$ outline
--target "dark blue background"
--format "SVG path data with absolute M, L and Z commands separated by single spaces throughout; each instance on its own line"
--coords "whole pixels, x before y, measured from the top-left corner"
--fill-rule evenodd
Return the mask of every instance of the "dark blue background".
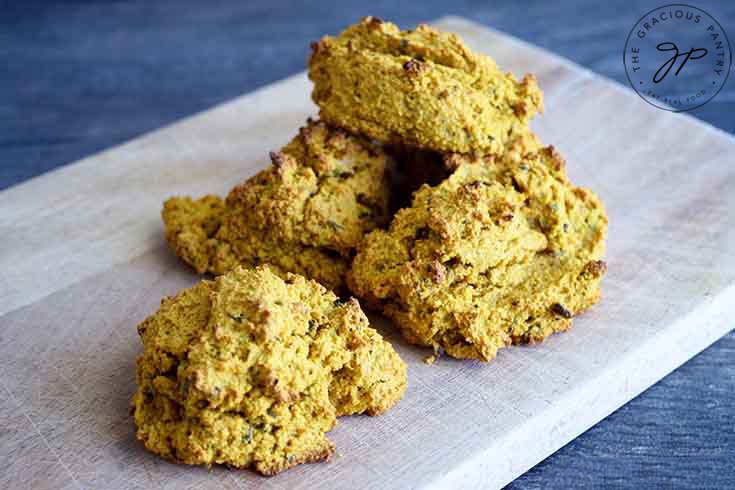
M 65 164 L 304 69 L 310 42 L 327 33 L 335 33 L 368 13 L 407 27 L 448 14 L 458 14 L 507 32 L 569 58 L 597 72 L 627 84 L 622 62 L 622 49 L 630 29 L 644 13 L 667 2 L 659 1 L 590 2 L 582 0 L 541 2 L 403 1 L 354 2 L 306 2 L 185 0 L 129 2 L 125 1 L 27 2 L 0 2 L 0 189 Z M 735 333 L 730 334 L 514 482 L 512 489 L 605 487 L 638 489 L 659 488 L 735 488 Z M 692 114 L 732 134 L 735 130 L 735 78 L 733 74 L 718 96 Z M 716 18 L 735 43 L 735 1 L 717 2 L 694 2 Z

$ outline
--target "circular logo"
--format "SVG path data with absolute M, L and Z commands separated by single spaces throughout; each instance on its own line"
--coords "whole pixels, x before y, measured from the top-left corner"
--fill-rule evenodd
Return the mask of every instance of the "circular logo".
M 706 12 L 698 8 L 682 4 L 673 4 L 660 7 L 647 13 L 635 24 L 628 37 L 624 51 L 624 65 L 629 82 L 636 92 L 647 102 L 661 109 L 676 112 L 688 111 L 701 106 L 716 96 L 728 78 L 732 57 L 729 41 L 720 24 Z

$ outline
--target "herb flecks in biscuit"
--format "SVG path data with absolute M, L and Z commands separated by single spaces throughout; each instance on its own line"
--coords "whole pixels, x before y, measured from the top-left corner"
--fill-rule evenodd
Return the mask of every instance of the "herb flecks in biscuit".
M 509 73 L 503 73 L 489 57 L 471 51 L 456 34 L 437 31 L 425 25 L 420 25 L 414 30 L 400 31 L 396 25 L 369 16 L 336 37 L 327 36 L 312 45 L 312 53 L 309 60 L 309 76 L 315 86 L 311 97 L 320 106 L 320 117 L 329 123 L 386 143 L 397 143 L 443 152 L 476 152 L 502 154 L 510 139 L 523 139 L 529 132 L 528 123 L 535 113 L 543 111 L 542 94 L 532 75 L 526 75 L 520 83 Z
M 254 267 L 262 263 L 270 263 L 279 273 L 294 272 L 315 279 L 330 288 L 340 290 L 355 246 L 367 232 L 387 224 L 390 189 L 389 174 L 392 160 L 379 145 L 319 122 L 310 121 L 293 141 L 277 152 L 271 153 L 272 165 L 233 189 L 225 201 L 215 196 L 206 196 L 197 200 L 186 197 L 171 198 L 164 203 L 163 215 L 166 239 L 177 254 L 201 273 L 221 274 L 239 265 Z
M 138 327 L 145 351 L 138 360 L 137 389 L 131 408 L 138 428 L 137 435 L 147 449 L 173 462 L 192 464 L 225 464 L 235 467 L 251 467 L 269 476 L 298 464 L 328 459 L 335 449 L 324 434 L 335 426 L 337 416 L 359 413 L 381 414 L 402 398 L 406 382 L 406 367 L 390 345 L 372 328 L 356 300 L 342 301 L 316 282 L 288 273 L 284 281 L 263 265 L 256 269 L 237 268 L 213 281 L 204 281 L 162 301 L 161 308 Z
M 598 301 L 600 279 L 606 267 L 602 261 L 607 222 L 602 204 L 591 191 L 575 187 L 567 180 L 563 159 L 549 146 L 521 159 L 449 155 L 444 163 L 455 172 L 436 187 L 424 186 L 414 194 L 413 205 L 398 212 L 387 231 L 375 231 L 366 237 L 355 259 L 348 280 L 353 292 L 395 321 L 410 342 L 444 350 L 453 357 L 491 360 L 499 348 L 510 344 L 540 341 L 552 333 L 569 329 L 573 316 Z

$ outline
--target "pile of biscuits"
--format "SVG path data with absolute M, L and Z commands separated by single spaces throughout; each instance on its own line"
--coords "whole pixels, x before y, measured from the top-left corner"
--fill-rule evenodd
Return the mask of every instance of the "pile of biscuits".
M 315 42 L 308 64 L 320 120 L 309 120 L 290 143 L 270 156 L 272 165 L 234 188 L 224 200 L 217 196 L 170 198 L 163 206 L 165 236 L 175 253 L 199 272 L 216 276 L 163 301 L 160 310 L 138 327 L 145 349 L 138 362 L 138 389 L 131 409 L 138 426 L 138 436 L 148 449 L 174 462 L 252 467 L 264 474 L 273 474 L 296 464 L 329 458 L 334 448 L 324 435 L 342 414 L 385 412 L 404 395 L 407 368 L 389 343 L 371 328 L 358 302 L 391 318 L 408 342 L 433 348 L 432 362 L 442 351 L 453 357 L 490 361 L 502 346 L 540 341 L 551 333 L 569 329 L 573 317 L 599 300 L 607 220 L 602 204 L 592 192 L 570 184 L 562 157 L 550 146 L 543 146 L 527 124 L 543 107 L 542 94 L 532 75 L 519 80 L 499 70 L 491 58 L 472 52 L 457 36 L 422 25 L 409 32 L 370 16 L 338 35 Z

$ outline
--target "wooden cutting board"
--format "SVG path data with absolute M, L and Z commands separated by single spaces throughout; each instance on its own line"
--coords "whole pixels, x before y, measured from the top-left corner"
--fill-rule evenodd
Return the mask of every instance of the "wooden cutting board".
M 735 145 L 731 137 L 695 119 L 654 109 L 629 89 L 516 39 L 458 18 L 444 18 L 437 26 L 460 33 L 473 48 L 491 54 L 503 67 L 517 73 L 536 72 L 544 89 L 547 112 L 533 123 L 544 141 L 555 145 L 567 158 L 571 181 L 597 191 L 611 217 L 603 302 L 576 320 L 574 328 L 539 345 L 502 350 L 496 360 L 486 365 L 443 358 L 431 367 L 421 361 L 430 352 L 405 344 L 384 319 L 375 321 L 409 365 L 409 387 L 403 400 L 383 417 L 344 417 L 330 435 L 339 453 L 330 463 L 300 466 L 270 479 L 249 472 L 171 465 L 146 452 L 136 440 L 127 409 L 134 387 L 135 357 L 142 351 L 135 326 L 157 308 L 160 298 L 194 283 L 198 278 L 166 249 L 159 214 L 163 199 L 173 194 L 222 193 L 268 164 L 267 152 L 287 142 L 314 109 L 309 98 L 311 87 L 303 73 L 180 122 L 0 193 L 0 488 L 213 488 L 497 488 L 509 482 L 732 329 L 735 299 Z

